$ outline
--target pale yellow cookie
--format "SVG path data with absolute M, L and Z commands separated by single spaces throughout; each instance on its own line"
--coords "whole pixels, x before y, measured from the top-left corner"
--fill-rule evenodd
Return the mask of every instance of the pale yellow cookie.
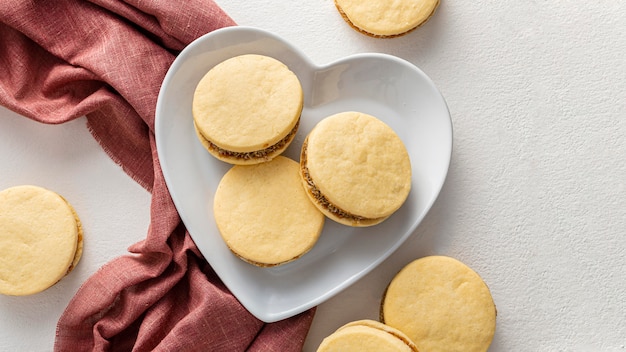
M 233 164 L 254 164 L 270 160 L 284 151 L 292 141 L 296 134 L 303 105 L 303 91 L 298 78 L 286 65 L 275 59 L 267 56 L 248 54 L 234 57 L 226 60 L 213 67 L 200 81 L 195 90 L 192 105 L 192 112 L 197 135 L 204 147 L 218 159 Z
M 335 5 L 342 16 L 347 23 L 360 32 L 373 37 L 386 38 L 401 36 L 417 28 L 423 24 L 432 16 L 439 4 L 439 0 L 396 0 L 392 1 L 386 0 L 335 0 Z
M 283 156 L 279 156 L 268 162 L 254 165 L 236 165 L 225 174 L 219 184 L 214 199 L 214 215 L 220 233 L 229 248 L 242 259 L 254 265 L 265 267 L 280 265 L 295 260 L 311 249 L 317 241 L 322 230 L 325 218 L 309 201 L 300 182 L 298 163 Z
M 69 203 L 55 192 L 37 186 L 25 185 L 6 189 L 0 192 L 0 294 L 21 296 L 38 293 L 52 286 L 71 271 L 77 264 L 82 254 L 83 236 L 81 225 L 76 213 Z
M 496 309 L 490 291 L 480 276 L 468 266 L 453 258 L 442 256 L 430 256 L 413 261 L 403 268 L 391 281 L 384 295 L 381 306 L 381 321 L 404 332 L 413 341 L 421 351 L 444 352 L 487 352 L 495 333 L 496 323 Z
M 411 188 L 411 177 L 412 173 L 409 155 L 402 141 L 392 128 L 373 116 L 358 112 L 344 112 L 327 117 L 319 122 L 308 135 L 301 149 L 301 172 L 303 183 L 312 202 L 326 215 L 333 220 L 349 226 L 371 226 L 382 222 L 400 208 L 407 198 Z
M 418 352 L 417 348 L 413 342 L 403 333 L 396 329 L 376 321 L 367 319 L 348 323 L 339 328 L 335 332 L 324 339 L 316 351 L 319 352 Z

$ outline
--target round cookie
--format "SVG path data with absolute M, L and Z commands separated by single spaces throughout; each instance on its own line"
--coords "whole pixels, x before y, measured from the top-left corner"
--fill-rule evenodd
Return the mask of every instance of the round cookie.
M 221 160 L 233 164 L 254 164 L 270 160 L 284 151 L 292 141 L 296 134 L 303 105 L 303 91 L 297 76 L 282 62 L 267 56 L 250 54 L 233 57 L 221 62 L 206 73 L 195 89 L 192 106 L 192 112 L 197 136 L 203 145 L 212 155 Z
M 479 352 L 487 351 L 495 334 L 496 322 L 496 309 L 490 291 L 479 275 L 466 265 L 455 259 L 443 256 L 430 256 L 413 261 L 403 268 L 392 280 L 387 288 L 381 304 L 381 321 L 402 331 L 412 339 L 420 351 Z
M 439 4 L 439 0 L 399 0 L 395 1 L 381 0 L 335 0 L 336 7 L 345 21 L 358 31 L 369 36 L 381 38 L 389 38 L 403 35 L 417 28 L 423 24 L 432 16 Z
M 25 185 L 8 188 L 0 192 L 0 293 L 7 295 L 22 296 L 38 293 L 52 286 L 69 273 L 77 264 L 82 254 L 83 236 L 81 225 L 76 213 L 69 203 L 57 193 L 37 186 Z
M 310 250 L 317 241 L 322 230 L 325 218 L 309 201 L 300 182 L 298 163 L 282 155 L 268 162 L 254 165 L 235 165 L 224 175 L 217 188 L 214 200 L 214 216 L 220 233 L 227 245 L 235 255 L 252 264 L 263 267 L 275 266 L 295 260 Z
M 403 333 L 396 329 L 376 321 L 368 319 L 351 322 L 344 325 L 323 340 L 317 350 L 317 352 L 369 352 L 418 352 L 417 348 L 413 342 Z
M 352 111 L 332 115 L 319 122 L 306 137 L 301 150 L 301 174 L 303 184 L 312 202 L 327 216 L 335 221 L 349 226 L 362 227 L 375 225 L 385 220 L 401 207 L 410 192 L 412 171 L 408 152 L 397 134 L 387 125 L 375 117 L 367 114 Z

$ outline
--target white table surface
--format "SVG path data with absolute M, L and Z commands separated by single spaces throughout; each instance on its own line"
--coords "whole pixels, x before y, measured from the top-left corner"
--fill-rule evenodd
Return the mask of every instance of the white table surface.
M 426 25 L 404 37 L 384 40 L 370 38 L 353 31 L 337 13 L 332 0 L 297 1 L 216 1 L 241 25 L 255 26 L 276 33 L 304 51 L 318 65 L 355 53 L 380 52 L 396 55 L 417 65 L 434 80 L 449 104 L 454 127 L 454 147 L 448 179 L 435 206 L 405 245 L 363 279 L 319 306 L 304 351 L 314 351 L 322 338 L 347 321 L 377 317 L 381 294 L 391 277 L 409 261 L 430 254 L 452 255 L 475 269 L 490 287 L 498 309 L 497 330 L 490 352 L 527 351 L 626 351 L 626 34 L 626 2 L 611 0 L 596 2 L 578 1 L 442 1 L 437 13 Z M 85 226 L 86 238 L 83 260 L 71 274 L 49 290 L 30 297 L 0 297 L 0 351 L 48 351 L 52 349 L 56 320 L 81 283 L 104 263 L 126 252 L 127 247 L 145 237 L 149 220 L 149 194 L 123 173 L 103 152 L 85 128 L 84 118 L 59 126 L 41 125 L 0 107 L 0 188 L 29 183 L 48 187 L 64 195 L 76 208 Z

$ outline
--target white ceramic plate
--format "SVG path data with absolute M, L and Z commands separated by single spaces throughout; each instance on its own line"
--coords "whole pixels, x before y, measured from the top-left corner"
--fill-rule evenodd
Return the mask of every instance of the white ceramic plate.
M 229 27 L 209 33 L 193 42 L 182 51 L 167 73 L 160 92 L 156 109 L 156 138 L 158 155 L 167 185 L 182 219 L 196 245 L 228 288 L 253 315 L 266 322 L 274 322 L 300 313 L 323 302 L 355 282 L 392 254 L 414 231 L 437 197 L 446 177 L 452 150 L 452 127 L 448 109 L 443 97 L 428 77 L 413 65 L 397 57 L 381 54 L 358 54 L 324 66 L 315 65 L 299 50 L 275 35 L 251 27 Z M 259 268 L 246 263 L 234 256 L 222 241 L 213 218 L 213 196 L 220 179 L 231 166 L 212 158 L 195 137 L 191 111 L 192 96 L 197 83 L 208 70 L 227 58 L 250 53 L 271 56 L 285 63 L 300 79 L 304 92 L 304 104 L 299 131 L 285 155 L 298 161 L 301 144 L 306 135 L 319 120 L 334 113 L 351 110 L 364 112 L 378 117 L 392 127 L 404 142 L 409 152 L 413 169 L 412 190 L 405 204 L 382 224 L 366 228 L 352 228 L 327 220 L 319 240 L 312 250 L 296 261 L 274 268 Z

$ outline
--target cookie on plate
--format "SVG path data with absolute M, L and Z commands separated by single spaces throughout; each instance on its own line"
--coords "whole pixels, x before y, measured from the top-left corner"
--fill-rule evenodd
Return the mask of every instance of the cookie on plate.
M 284 156 L 279 156 L 268 162 L 254 165 L 235 165 L 224 175 L 217 188 L 214 200 L 214 214 L 217 226 L 222 237 L 232 252 L 245 261 L 261 267 L 269 267 L 283 264 L 297 259 L 310 250 L 317 241 L 322 230 L 325 218 L 308 199 L 300 181 L 298 163 Z
M 292 141 L 296 134 L 303 105 L 303 93 L 299 78 L 281 62 L 268 56 L 249 54 L 229 58 L 210 69 L 200 81 L 195 89 L 192 105 L 192 112 L 197 136 L 205 148 L 218 159 L 233 164 L 254 164 L 270 160 L 284 151 Z
M 72 206 L 62 197 L 51 190 L 31 185 L 23 185 L 9 188 L 0 192 L 0 293 L 7 295 L 21 296 L 33 294 L 43 291 L 52 286 L 73 270 L 81 258 L 83 246 L 83 234 L 80 221 Z
M 369 351 L 374 352 L 418 352 L 417 348 L 413 342 L 402 332 L 394 328 L 373 320 L 364 319 L 345 324 L 323 340 L 317 350 L 317 352 L 365 352 Z
M 406 34 L 422 25 L 432 16 L 439 4 L 439 0 L 399 0 L 395 1 L 381 0 L 335 0 L 336 7 L 345 21 L 358 31 L 369 36 L 381 38 L 388 38 L 400 36 Z
M 392 128 L 374 116 L 359 112 L 350 111 L 340 113 L 324 118 L 311 131 L 303 143 L 300 160 L 302 181 L 310 200 L 329 218 L 344 225 L 359 227 L 371 226 L 382 222 L 400 208 L 407 198 L 411 188 L 412 171 L 409 155 L 402 141 Z
M 460 261 L 446 256 L 428 256 L 414 261 L 405 266 L 391 281 L 385 292 L 381 305 L 381 321 L 404 332 L 413 341 L 421 351 L 478 352 L 487 351 L 495 334 L 496 322 L 496 309 L 488 287 L 477 273 Z

